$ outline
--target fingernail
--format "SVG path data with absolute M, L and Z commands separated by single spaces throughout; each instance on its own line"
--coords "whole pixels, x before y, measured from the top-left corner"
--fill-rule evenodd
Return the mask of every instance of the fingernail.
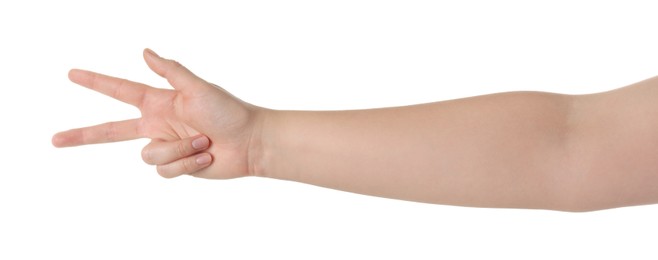
M 198 156 L 197 156 L 195 160 L 198 165 L 205 165 L 211 162 L 211 156 L 208 154 L 203 154 Z
M 198 150 L 207 148 L 209 144 L 209 141 L 207 137 L 203 136 L 200 137 L 192 141 L 192 146 L 193 148 Z

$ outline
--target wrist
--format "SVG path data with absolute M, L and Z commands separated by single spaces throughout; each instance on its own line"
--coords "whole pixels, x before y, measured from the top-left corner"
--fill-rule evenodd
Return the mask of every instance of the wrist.
M 267 176 L 267 169 L 269 168 L 267 165 L 267 155 L 270 154 L 269 140 L 273 131 L 272 118 L 277 111 L 265 108 L 257 107 L 253 113 L 252 131 L 249 142 L 247 154 L 248 166 L 248 176 L 258 176 L 263 177 Z

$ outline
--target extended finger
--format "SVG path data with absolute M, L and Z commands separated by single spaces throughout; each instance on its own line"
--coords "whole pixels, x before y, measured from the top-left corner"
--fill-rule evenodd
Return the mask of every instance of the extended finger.
M 183 174 L 191 174 L 196 172 L 210 165 L 212 161 L 212 156 L 208 153 L 201 153 L 196 155 L 188 157 L 166 164 L 157 166 L 157 172 L 163 177 L 167 178 L 171 178 L 179 176 Z
M 143 84 L 119 78 L 117 78 L 101 74 L 83 70 L 73 69 L 69 71 L 68 77 L 71 81 L 82 86 L 86 87 L 104 94 L 126 103 L 139 107 L 140 107 L 146 93 L 151 87 Z
M 184 93 L 198 93 L 198 90 L 201 90 L 210 86 L 207 82 L 194 74 L 181 64 L 173 60 L 162 58 L 150 49 L 145 49 L 143 55 L 146 62 L 150 69 L 162 77 L 167 79 L 169 83 L 176 89 L 181 91 Z
M 123 121 L 111 122 L 98 125 L 70 130 L 58 133 L 53 136 L 52 141 L 53 145 L 57 147 L 66 147 L 91 144 L 114 142 L 136 139 L 141 137 L 139 131 L 139 123 L 140 119 L 131 119 Z
M 210 141 L 206 136 L 200 135 L 171 142 L 158 141 L 154 141 L 145 146 L 142 152 L 142 159 L 148 164 L 155 165 L 166 164 L 197 153 L 206 149 L 209 147 Z

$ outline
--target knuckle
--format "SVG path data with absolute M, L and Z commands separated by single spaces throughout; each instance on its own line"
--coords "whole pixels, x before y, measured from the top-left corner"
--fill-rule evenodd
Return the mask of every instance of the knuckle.
M 188 155 L 188 148 L 185 142 L 183 141 L 179 141 L 181 142 L 178 142 L 175 149 L 178 157 L 184 157 Z
M 179 73 L 182 69 L 186 68 L 181 63 L 175 60 L 169 60 L 169 66 L 167 74 L 171 75 L 172 76 L 177 73 Z
M 81 143 L 86 144 L 90 143 L 90 139 L 89 134 L 90 130 L 88 128 L 84 128 L 80 130 L 79 131 Z
M 146 163 L 151 165 L 154 164 L 153 159 L 152 152 L 149 146 L 147 145 L 142 149 L 141 154 L 142 160 Z
M 170 60 L 171 66 L 176 69 L 183 67 L 183 65 L 179 62 L 175 60 Z
M 161 177 L 169 179 L 175 177 L 175 175 L 171 174 L 169 170 L 168 171 L 167 167 L 166 167 L 159 165 L 156 168 L 157 173 L 161 176 Z
M 110 95 L 112 97 L 116 99 L 122 99 L 124 95 L 124 94 L 123 90 L 127 87 L 125 86 L 127 81 L 122 79 L 121 81 L 120 79 L 118 86 L 112 89 Z
M 182 163 L 182 167 L 184 172 L 188 174 L 194 172 L 196 169 L 196 165 L 194 159 L 195 158 L 188 158 L 181 161 Z
M 117 127 L 115 123 L 113 122 L 108 122 L 107 125 L 105 133 L 105 138 L 106 140 L 111 142 L 116 141 L 117 133 Z

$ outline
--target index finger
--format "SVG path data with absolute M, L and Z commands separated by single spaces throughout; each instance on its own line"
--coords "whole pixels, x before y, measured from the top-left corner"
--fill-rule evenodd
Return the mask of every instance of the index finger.
M 73 69 L 69 71 L 68 77 L 71 81 L 77 84 L 91 89 L 116 99 L 134 106 L 140 107 L 146 93 L 152 87 L 143 84 L 109 76 L 89 71 Z

